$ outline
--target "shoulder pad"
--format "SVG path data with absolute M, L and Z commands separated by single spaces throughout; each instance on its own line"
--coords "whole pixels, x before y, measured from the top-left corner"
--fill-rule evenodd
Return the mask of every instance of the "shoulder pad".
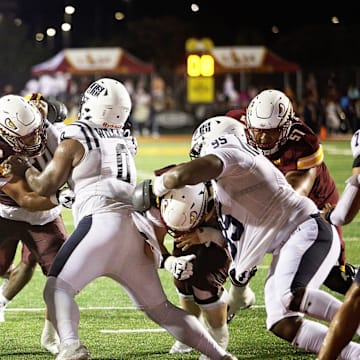
M 73 138 L 76 139 L 84 139 L 85 136 L 83 131 L 82 129 L 83 125 L 76 122 L 73 123 L 68 125 L 63 128 L 60 135 L 60 140 L 69 139 Z

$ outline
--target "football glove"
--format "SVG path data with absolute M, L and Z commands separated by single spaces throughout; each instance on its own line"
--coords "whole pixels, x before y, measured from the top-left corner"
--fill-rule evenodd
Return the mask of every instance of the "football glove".
M 257 267 L 255 266 L 249 270 L 244 271 L 244 272 L 239 275 L 237 275 L 235 270 L 234 268 L 229 271 L 229 276 L 232 283 L 233 284 L 240 287 L 245 286 L 256 273 L 257 271 Z
M 137 154 L 138 146 L 137 139 L 133 136 L 131 134 L 130 129 L 125 129 L 124 132 L 123 132 L 127 147 L 133 157 Z
M 163 196 L 171 190 L 167 188 L 166 188 L 164 184 L 164 180 L 163 175 L 159 175 L 161 176 L 156 176 L 153 183 L 153 190 L 154 194 L 158 197 L 162 197 Z
M 196 255 L 192 254 L 184 256 L 177 257 L 171 256 L 169 256 L 164 262 L 164 268 L 168 271 L 178 280 L 185 280 L 189 278 L 193 275 L 193 266 L 192 262 L 196 257 Z
M 70 189 L 69 188 L 65 188 L 61 190 L 60 191 L 58 195 L 58 201 L 62 206 L 66 208 L 71 209 L 73 204 L 75 200 L 75 196 L 74 192 Z

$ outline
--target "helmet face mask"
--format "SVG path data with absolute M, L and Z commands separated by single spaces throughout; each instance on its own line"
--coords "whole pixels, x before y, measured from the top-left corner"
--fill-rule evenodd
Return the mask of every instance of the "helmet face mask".
M 255 143 L 256 147 L 264 151 L 268 150 L 271 151 L 271 149 L 275 148 L 278 143 L 281 136 L 281 132 L 282 130 L 281 128 L 267 129 L 262 129 L 252 128 L 248 130 L 251 137 L 251 138 Z
M 0 136 L 12 147 L 13 151 L 20 153 L 25 156 L 30 157 L 41 155 L 45 148 L 46 144 L 46 132 L 45 125 L 40 112 L 33 104 L 21 96 L 13 95 L 7 95 L 0 98 Z
M 81 99 L 79 114 L 79 120 L 91 121 L 93 123 L 102 127 L 117 128 L 122 128 L 124 125 L 130 114 L 131 108 L 131 101 L 130 96 L 124 85 L 120 82 L 114 79 L 107 78 L 103 78 L 92 83 L 86 90 Z
M 201 156 L 203 149 L 215 139 L 220 136 L 226 134 L 233 134 L 237 136 L 242 142 L 247 142 L 244 125 L 239 121 L 233 118 L 226 116 L 216 116 L 206 120 L 197 127 L 193 133 L 192 138 L 190 153 L 190 158 L 196 158 Z
M 248 131 L 248 140 L 250 144 L 259 148 L 266 155 L 270 155 L 276 153 L 282 145 L 286 143 L 291 126 L 291 122 L 294 117 L 294 111 L 290 100 L 283 92 L 276 90 L 264 90 L 253 99 L 248 106 L 246 118 Z
M 162 219 L 167 228 L 169 233 L 174 236 L 182 233 L 191 231 L 208 219 L 208 215 L 211 214 L 214 207 L 214 203 L 210 187 L 210 185 L 200 183 L 196 185 L 188 185 L 179 189 L 173 189 L 166 194 L 162 199 L 161 197 L 160 210 Z

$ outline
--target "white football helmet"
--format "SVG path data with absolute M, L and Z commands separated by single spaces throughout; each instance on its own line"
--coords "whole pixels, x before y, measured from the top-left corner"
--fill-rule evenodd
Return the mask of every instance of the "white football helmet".
M 47 139 L 44 121 L 40 112 L 36 106 L 22 96 L 14 95 L 6 95 L 0 98 L 0 136 L 12 147 L 13 151 L 20 153 L 25 156 L 30 157 L 41 155 L 46 145 L 46 139 Z
M 120 82 L 114 79 L 108 78 L 103 78 L 94 82 L 88 87 L 83 95 L 80 107 L 79 120 L 86 120 L 102 127 L 117 128 L 122 128 L 129 116 L 132 106 L 130 96 L 124 85 Z
M 211 141 L 224 134 L 233 134 L 237 136 L 240 140 L 246 143 L 247 141 L 245 130 L 245 126 L 239 121 L 231 117 L 225 116 L 216 116 L 208 119 L 203 122 L 197 127 L 193 133 L 192 138 L 190 153 L 190 158 L 195 158 L 201 156 L 202 151 Z
M 269 155 L 278 151 L 280 146 L 286 143 L 291 126 L 291 122 L 295 115 L 291 101 L 283 92 L 276 90 L 264 90 L 257 95 L 250 103 L 247 108 L 247 113 L 246 117 L 248 133 L 249 135 L 248 140 L 251 145 L 258 147 L 262 151 L 264 155 Z
M 177 189 L 172 189 L 162 197 L 160 207 L 161 216 L 170 233 L 180 233 L 189 231 L 193 229 L 204 221 L 208 220 L 208 215 L 211 214 L 214 207 L 214 202 L 211 190 L 211 186 L 204 183 L 200 183 L 195 185 L 187 185 L 184 187 Z

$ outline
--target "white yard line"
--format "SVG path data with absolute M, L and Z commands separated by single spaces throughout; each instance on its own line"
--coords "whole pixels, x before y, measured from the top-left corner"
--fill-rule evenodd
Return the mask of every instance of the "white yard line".
M 141 333 L 160 332 L 165 332 L 167 331 L 163 328 L 153 328 L 155 329 L 150 328 L 148 329 L 126 329 L 108 330 L 109 329 L 100 330 L 100 333 L 116 333 L 114 334 L 121 333 Z

